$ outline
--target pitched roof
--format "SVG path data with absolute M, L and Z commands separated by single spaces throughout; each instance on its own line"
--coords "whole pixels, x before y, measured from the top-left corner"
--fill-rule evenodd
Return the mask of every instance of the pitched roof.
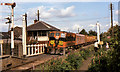
M 33 31 L 44 30 L 48 30 L 53 31 L 54 30 L 59 31 L 61 30 L 48 24 L 42 21 L 39 21 L 34 24 L 30 25 L 27 27 L 27 31 Z
M 8 33 L 9 32 L 0 32 L 0 35 L 1 39 L 6 39 L 10 37 Z
M 14 37 L 15 37 L 15 39 L 19 39 L 19 37 L 22 35 L 22 27 L 18 27 L 17 25 L 16 27 L 14 28 Z M 1 39 L 7 39 L 10 38 L 10 35 L 11 35 L 11 31 L 8 31 L 8 32 L 0 32 L 0 37 Z M 17 37 L 18 37 L 18 38 Z
M 15 26 L 17 27 L 14 28 L 14 31 L 17 35 L 19 32 L 19 35 L 22 35 L 22 27 Z M 18 32 L 18 33 L 17 34 L 17 32 Z

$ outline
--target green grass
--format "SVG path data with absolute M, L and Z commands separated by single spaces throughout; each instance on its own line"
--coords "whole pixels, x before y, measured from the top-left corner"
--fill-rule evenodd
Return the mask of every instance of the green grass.
M 40 66 L 35 67 L 35 70 L 75 70 L 79 69 L 82 65 L 82 62 L 90 56 L 92 51 L 94 51 L 94 46 L 92 46 L 86 49 L 82 49 L 84 50 L 77 49 L 79 50 L 75 52 L 70 51 L 72 52 L 68 53 L 68 56 L 63 58 L 61 58 L 53 59 L 45 63 L 38 65 Z

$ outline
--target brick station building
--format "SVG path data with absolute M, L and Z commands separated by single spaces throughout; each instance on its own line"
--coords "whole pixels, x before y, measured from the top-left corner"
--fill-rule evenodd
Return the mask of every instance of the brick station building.
M 38 43 L 47 43 L 49 40 L 48 35 L 49 31 L 59 31 L 61 30 L 57 28 L 52 26 L 49 24 L 45 22 L 41 21 L 36 21 L 38 22 L 34 21 L 34 24 L 28 26 L 27 29 L 27 40 L 29 44 L 32 40 L 33 41 L 35 42 L 36 41 Z
M 46 52 L 47 52 L 47 50 L 49 39 L 48 35 L 50 31 L 59 31 L 61 30 L 57 28 L 52 26 L 49 24 L 45 22 L 41 21 L 36 21 L 35 19 L 34 24 L 29 25 L 27 28 L 27 43 L 26 41 L 27 45 L 26 49 L 24 49 L 26 53 L 27 56 L 30 56 L 42 54 Z

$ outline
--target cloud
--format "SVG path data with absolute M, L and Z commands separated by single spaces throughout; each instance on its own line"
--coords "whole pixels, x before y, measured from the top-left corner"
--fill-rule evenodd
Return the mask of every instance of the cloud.
M 8 24 L 2 23 L 0 23 L 0 32 L 4 32 L 8 31 Z
M 60 15 L 59 13 L 58 17 L 71 17 L 76 15 L 77 14 L 73 13 L 73 11 L 75 7 L 74 6 L 70 6 L 70 7 L 65 8 L 67 9 L 61 9 L 60 11 Z
M 13 0 L 16 2 L 118 2 L 120 0 Z M 10 0 L 1 0 L 1 2 L 13 2 Z
M 41 18 L 48 18 L 52 17 L 51 13 L 47 12 L 43 12 L 42 14 L 41 12 Z
M 29 8 L 27 11 L 28 17 L 31 21 L 31 19 L 36 19 L 37 17 L 37 10 L 41 11 L 40 12 L 40 17 L 43 18 L 49 18 L 46 16 L 50 15 L 45 11 L 46 7 L 44 6 L 40 6 L 35 8 Z
M 0 14 L 7 13 L 5 14 L 11 13 L 11 7 L 9 6 L 0 6 Z
M 118 21 L 113 21 L 113 26 L 118 25 Z M 111 21 L 109 25 L 111 26 Z
M 108 27 L 110 25 L 108 24 L 105 26 Z
M 96 27 L 96 24 L 90 24 L 89 27 L 93 27 L 92 28 Z
M 50 12 L 56 12 L 56 9 L 52 7 L 47 11 Z
M 79 27 L 80 29 L 80 25 L 76 24 L 75 24 L 71 27 L 73 27 L 73 30 L 78 30 Z
M 76 32 L 78 32 L 78 27 L 80 32 L 83 28 L 84 27 L 79 24 L 73 24 L 72 29 L 71 27 L 71 31 Z
M 69 28 L 65 27 L 63 27 L 59 29 L 61 29 L 61 31 L 69 31 Z
M 52 7 L 39 6 L 39 7 L 34 8 L 30 8 L 27 10 L 28 18 L 33 19 L 35 19 L 37 16 L 37 10 L 41 11 L 40 12 L 40 18 L 44 19 L 48 19 L 52 17 L 55 18 L 56 17 L 61 18 L 65 18 L 72 17 L 76 15 L 77 14 L 73 13 L 73 11 L 75 7 L 74 6 L 70 6 L 64 9 L 60 9 L 58 8 L 56 9 Z
M 116 10 L 115 13 L 117 15 L 119 15 L 120 14 L 120 10 Z
M 78 32 L 78 27 L 80 32 L 83 28 L 84 27 L 79 24 L 69 24 L 73 26 L 67 26 L 63 27 L 62 25 L 61 29 L 60 27 L 61 31 L 65 31 L 69 32 L 69 31 L 74 33 Z
M 118 25 L 118 21 L 113 21 L 113 26 Z
M 40 19 L 47 20 L 45 21 L 49 20 L 53 19 L 51 20 L 57 20 L 55 19 L 60 20 L 60 18 L 67 18 L 75 16 L 75 13 L 73 13 L 75 7 L 73 6 L 69 6 L 65 8 L 53 7 L 55 6 L 51 7 L 53 6 L 40 6 L 26 9 L 22 8 L 25 7 L 21 5 L 21 3 L 17 5 L 15 10 L 15 14 L 14 21 L 15 26 L 21 26 L 22 24 L 22 16 L 24 13 L 25 11 L 27 13 L 28 25 L 34 22 L 32 21 L 35 19 L 37 19 L 37 10 L 39 10 L 40 14 Z M 7 14 L 8 16 L 8 13 L 11 13 L 11 10 L 8 11 L 8 7 L 5 6 L 4 8 L 3 6 L 4 10 L 1 9 L 0 12 L 4 13 L 5 14 L 3 18 L 0 16 L 0 20 L 4 20 L 3 19 Z M 67 29 L 71 30 L 68 28 L 63 28 L 63 30 L 69 30 Z M 5 13 L 6 11 L 7 13 Z M 5 27 L 4 29 L 6 29 Z M 2 30 L 3 32 L 3 29 Z
M 115 13 L 117 16 L 119 12 L 118 11 L 117 9 L 115 12 Z

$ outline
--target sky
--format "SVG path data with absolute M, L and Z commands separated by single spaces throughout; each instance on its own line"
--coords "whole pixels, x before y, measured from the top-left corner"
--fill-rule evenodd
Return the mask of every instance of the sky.
M 40 20 L 45 22 L 62 30 L 63 31 L 78 33 L 78 27 L 80 32 L 83 28 L 84 29 L 87 31 L 92 30 L 96 31 L 96 25 L 97 21 L 99 21 L 100 27 L 100 32 L 106 32 L 110 27 L 110 7 L 109 9 L 110 2 L 98 2 L 93 0 L 92 2 L 82 2 L 82 0 L 79 2 L 79 1 L 73 2 L 75 1 L 69 2 L 44 2 L 34 1 L 30 2 L 26 1 L 27 2 L 19 1 L 14 1 L 16 2 L 16 6 L 14 10 L 14 17 L 15 23 L 14 21 L 14 26 L 18 26 L 22 27 L 22 14 L 23 16 L 26 12 L 27 14 L 28 21 L 28 26 L 34 23 L 34 19 L 37 19 L 37 10 L 40 10 Z M 3 32 L 7 32 L 8 30 L 8 24 L 6 24 L 4 23 L 8 20 L 3 19 L 8 16 L 11 15 L 11 7 L 7 6 L 0 6 L 0 30 Z M 112 2 L 113 4 L 113 19 L 114 25 L 118 24 L 118 2 Z M 1 1 L 0 3 L 4 2 L 6 1 Z

